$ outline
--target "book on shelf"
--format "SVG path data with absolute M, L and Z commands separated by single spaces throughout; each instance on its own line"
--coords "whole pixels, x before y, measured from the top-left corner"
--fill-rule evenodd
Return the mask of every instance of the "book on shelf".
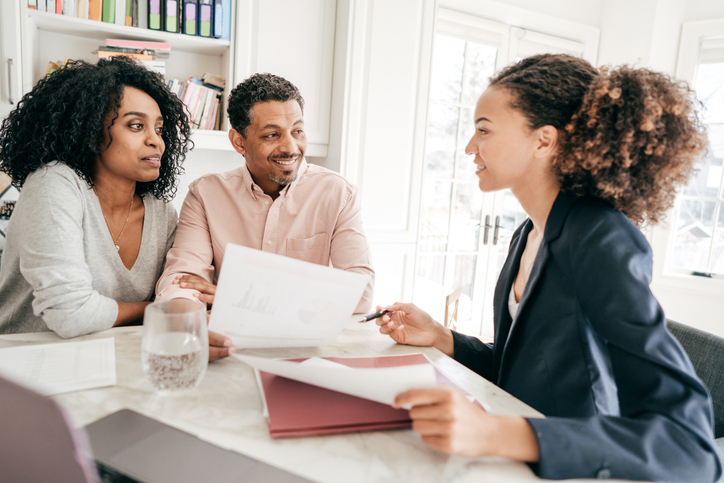
M 102 8 L 103 0 L 88 0 L 88 19 L 96 21 L 102 21 Z
M 144 41 L 120 39 L 105 39 L 106 46 L 110 47 L 138 49 L 154 50 L 160 53 L 170 53 L 171 45 L 163 42 Z
M 127 0 L 114 0 L 115 4 L 114 23 L 117 25 L 125 25 L 126 9 L 126 4 Z
M 195 129 L 208 130 L 213 130 L 220 129 L 221 124 L 219 112 L 223 103 L 223 88 L 206 83 L 202 80 L 194 77 L 190 77 L 185 81 L 181 81 L 176 79 L 172 79 L 167 82 L 169 89 L 178 96 L 186 107 L 191 127 Z M 218 82 L 220 80 L 226 83 L 222 76 L 214 76 Z M 204 76 L 209 76 L 212 74 L 204 74 Z
M 165 31 L 209 38 L 218 38 L 230 41 L 233 2 L 229 0 L 26 0 L 27 8 L 45 12 L 52 12 L 70 17 L 100 21 L 118 25 Z

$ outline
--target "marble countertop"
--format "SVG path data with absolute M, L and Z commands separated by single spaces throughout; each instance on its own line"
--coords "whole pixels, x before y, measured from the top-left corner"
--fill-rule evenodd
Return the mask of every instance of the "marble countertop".
M 144 376 L 141 365 L 141 326 L 112 329 L 76 339 L 80 341 L 114 336 L 116 349 L 117 386 L 61 394 L 53 398 L 70 413 L 76 426 L 83 426 L 122 408 L 129 408 L 163 421 L 222 447 L 243 453 L 317 481 L 328 482 L 402 482 L 492 481 L 501 482 L 538 480 L 527 465 L 500 458 L 466 458 L 446 455 L 424 445 L 417 434 L 409 430 L 389 430 L 281 439 L 270 439 L 253 370 L 239 360 L 231 358 L 211 363 L 200 385 L 190 393 L 177 396 L 158 396 Z M 467 390 L 493 413 L 531 417 L 542 417 L 539 413 L 435 349 L 399 345 L 379 333 L 373 323 L 361 324 L 351 322 L 333 343 L 327 346 L 310 348 L 246 349 L 238 353 L 284 358 L 320 356 L 366 356 L 404 354 L 422 352 L 451 380 Z M 22 345 L 63 341 L 53 333 L 0 335 L 0 348 Z

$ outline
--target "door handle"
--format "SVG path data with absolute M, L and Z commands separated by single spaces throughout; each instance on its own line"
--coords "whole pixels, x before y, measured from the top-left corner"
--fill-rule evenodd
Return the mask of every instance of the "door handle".
M 490 223 L 490 215 L 486 215 L 485 220 L 484 231 L 483 244 L 486 245 L 488 244 L 488 240 L 490 228 L 492 228 L 492 226 Z
M 11 105 L 14 105 L 14 101 L 12 99 L 12 70 L 13 60 L 11 59 L 7 59 L 8 84 L 8 100 Z
M 500 216 L 496 216 L 495 222 L 495 226 L 493 238 L 493 245 L 497 245 L 499 238 L 499 231 L 502 227 L 500 224 Z

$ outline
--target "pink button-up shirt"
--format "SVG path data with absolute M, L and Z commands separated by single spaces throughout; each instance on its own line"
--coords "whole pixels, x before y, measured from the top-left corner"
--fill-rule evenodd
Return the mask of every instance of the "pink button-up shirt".
M 369 245 L 363 231 L 358 189 L 337 173 L 302 161 L 296 181 L 286 186 L 275 201 L 254 182 L 246 166 L 222 174 L 208 174 L 192 182 L 181 209 L 174 245 L 168 253 L 165 269 L 156 286 L 157 301 L 180 297 L 192 298 L 196 290 L 182 288 L 171 283 L 178 274 L 197 275 L 215 284 L 218 278 L 227 243 L 232 243 L 305 261 L 369 275 L 369 282 L 355 312 L 367 312 L 372 306 L 374 278 Z

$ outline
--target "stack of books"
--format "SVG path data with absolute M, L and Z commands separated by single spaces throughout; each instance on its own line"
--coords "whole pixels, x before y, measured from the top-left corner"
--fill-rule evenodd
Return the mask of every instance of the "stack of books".
M 150 70 L 157 72 L 165 77 L 165 61 L 169 56 L 171 47 L 168 43 L 141 41 L 118 39 L 105 39 L 105 46 L 99 46 L 97 54 L 99 58 L 109 58 L 122 55 L 129 57 L 138 61 L 144 65 Z
M 232 0 L 27 0 L 28 8 L 74 17 L 154 30 L 159 30 L 196 36 L 229 40 L 231 28 Z
M 223 107 L 223 94 L 225 87 L 225 81 L 223 77 L 205 73 L 201 79 L 190 77 L 185 81 L 174 79 L 168 81 L 169 89 L 179 97 L 187 108 L 192 128 L 204 130 L 221 130 Z

